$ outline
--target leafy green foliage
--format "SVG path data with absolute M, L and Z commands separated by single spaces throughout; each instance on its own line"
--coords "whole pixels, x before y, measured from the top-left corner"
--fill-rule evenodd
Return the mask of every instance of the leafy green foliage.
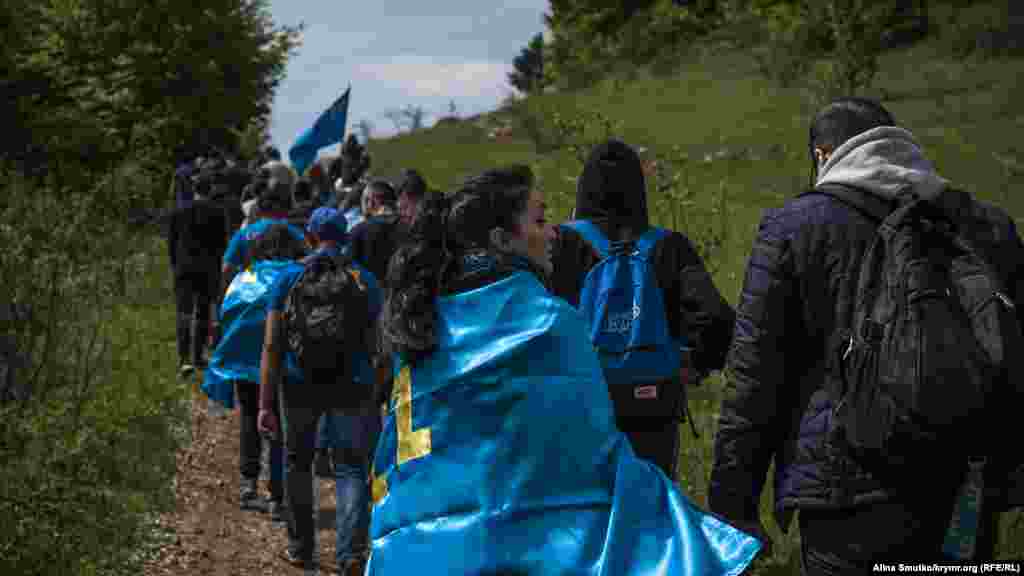
M 199 6 L 162 0 L 11 0 L 0 5 L 4 42 L 0 44 L 0 122 L 6 130 L 0 144 L 0 317 L 0 362 L 13 365 L 16 389 L 30 392 L 0 404 L 0 515 L 11 522 L 0 534 L 0 574 L 135 574 L 152 514 L 170 506 L 175 451 L 182 441 L 185 389 L 174 380 L 173 340 L 165 338 L 175 323 L 163 242 L 126 223 L 132 209 L 165 205 L 171 160 L 184 144 L 197 141 L 250 155 L 265 143 L 270 101 L 300 31 L 273 25 L 263 0 L 212 0 Z
M 0 154 L 30 173 L 66 172 L 71 168 L 94 174 L 105 172 L 126 157 L 143 157 L 152 165 L 168 163 L 175 148 L 198 140 L 230 150 L 238 146 L 233 130 L 244 130 L 254 120 L 267 124 L 273 91 L 283 75 L 285 61 L 297 45 L 299 29 L 274 27 L 266 10 L 266 0 L 215 0 L 196 7 L 167 0 L 81 0 L 74 2 L 35 2 L 15 0 L 0 7 L 0 17 L 14 33 L 0 48 L 0 62 L 8 70 L 2 123 L 16 128 L 4 141 Z

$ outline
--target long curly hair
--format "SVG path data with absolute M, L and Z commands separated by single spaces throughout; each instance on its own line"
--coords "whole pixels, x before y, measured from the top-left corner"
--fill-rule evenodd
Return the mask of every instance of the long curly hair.
M 468 251 L 490 248 L 490 232 L 497 228 L 517 230 L 520 217 L 527 207 L 534 180 L 531 170 L 525 166 L 514 166 L 506 168 L 489 170 L 467 180 L 451 196 L 429 195 L 424 199 L 423 209 L 411 226 L 405 242 L 390 259 L 387 276 L 388 291 L 384 315 L 384 334 L 392 349 L 413 362 L 433 351 L 436 346 L 436 301 L 452 263 Z

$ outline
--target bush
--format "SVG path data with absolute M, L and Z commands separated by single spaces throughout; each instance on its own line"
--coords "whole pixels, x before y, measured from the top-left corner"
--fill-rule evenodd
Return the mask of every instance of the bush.
M 942 43 L 950 54 L 959 58 L 974 57 L 984 59 L 1024 56 L 1024 11 L 1017 2 L 986 2 L 973 4 L 960 9 L 946 7 L 948 11 L 940 16 L 944 21 L 940 23 Z
M 117 195 L 82 184 L 87 181 L 66 175 L 65 187 L 35 185 L 4 171 L 0 224 L 0 275 L 3 279 L 0 298 L 5 305 L 32 311 L 26 315 L 8 315 L 0 329 L 27 364 L 13 376 L 33 394 L 0 405 L 0 514 L 9 520 L 8 528 L 0 532 L 0 574 L 137 574 L 137 553 L 151 532 L 143 529 L 152 513 L 170 506 L 175 449 L 182 438 L 179 425 L 184 419 L 182 390 L 160 375 L 170 356 L 155 346 L 160 329 L 172 324 L 172 318 L 154 318 L 154 301 L 171 301 L 166 287 L 143 282 L 166 268 L 165 258 L 155 250 L 163 242 L 151 239 L 144 245 L 150 249 L 138 253 L 139 239 L 110 214 L 122 213 L 123 206 L 109 206 L 106 200 Z

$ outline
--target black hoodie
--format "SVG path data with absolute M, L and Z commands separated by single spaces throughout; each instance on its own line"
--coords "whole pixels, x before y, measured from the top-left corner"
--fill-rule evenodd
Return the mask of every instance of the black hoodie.
M 689 240 L 679 232 L 672 232 L 655 246 L 652 256 L 658 283 L 664 297 L 669 328 L 674 338 L 684 338 L 693 349 L 692 358 L 694 371 L 701 377 L 713 370 L 722 369 L 731 339 L 735 313 L 716 288 L 700 257 Z M 596 147 L 587 161 L 578 182 L 575 218 L 594 222 L 610 239 L 636 238 L 649 228 L 644 177 L 640 158 L 631 147 L 618 140 L 612 140 Z M 576 232 L 561 228 L 553 250 L 552 292 L 577 307 L 586 273 L 599 261 L 598 255 Z

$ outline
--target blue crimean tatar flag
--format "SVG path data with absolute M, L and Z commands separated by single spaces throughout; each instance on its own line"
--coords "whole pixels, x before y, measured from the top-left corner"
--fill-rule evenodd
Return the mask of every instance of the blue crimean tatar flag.
M 488 286 L 438 300 L 438 350 L 411 366 L 398 364 L 385 428 L 377 445 L 372 474 L 373 513 L 371 523 L 372 549 L 367 576 L 423 575 L 428 576 L 508 574 L 614 576 L 736 576 L 748 566 L 761 546 L 758 540 L 694 505 L 656 466 L 637 457 L 623 433 L 616 429 L 612 406 L 598 358 L 585 335 L 582 317 L 564 301 L 550 295 L 531 273 L 520 272 Z
M 233 381 L 244 381 L 254 384 L 259 382 L 259 373 L 266 317 L 270 307 L 270 291 L 281 272 L 290 266 L 300 266 L 292 261 L 258 261 L 249 268 L 236 275 L 226 292 L 219 314 L 219 321 L 223 331 L 221 338 L 209 361 L 201 389 L 211 399 L 231 410 L 234 406 Z
M 343 94 L 325 111 L 319 116 L 314 125 L 302 133 L 289 150 L 289 156 L 292 166 L 298 174 L 302 175 L 309 166 L 316 158 L 318 151 L 325 147 L 342 142 L 344 138 L 351 86 L 349 86 Z

